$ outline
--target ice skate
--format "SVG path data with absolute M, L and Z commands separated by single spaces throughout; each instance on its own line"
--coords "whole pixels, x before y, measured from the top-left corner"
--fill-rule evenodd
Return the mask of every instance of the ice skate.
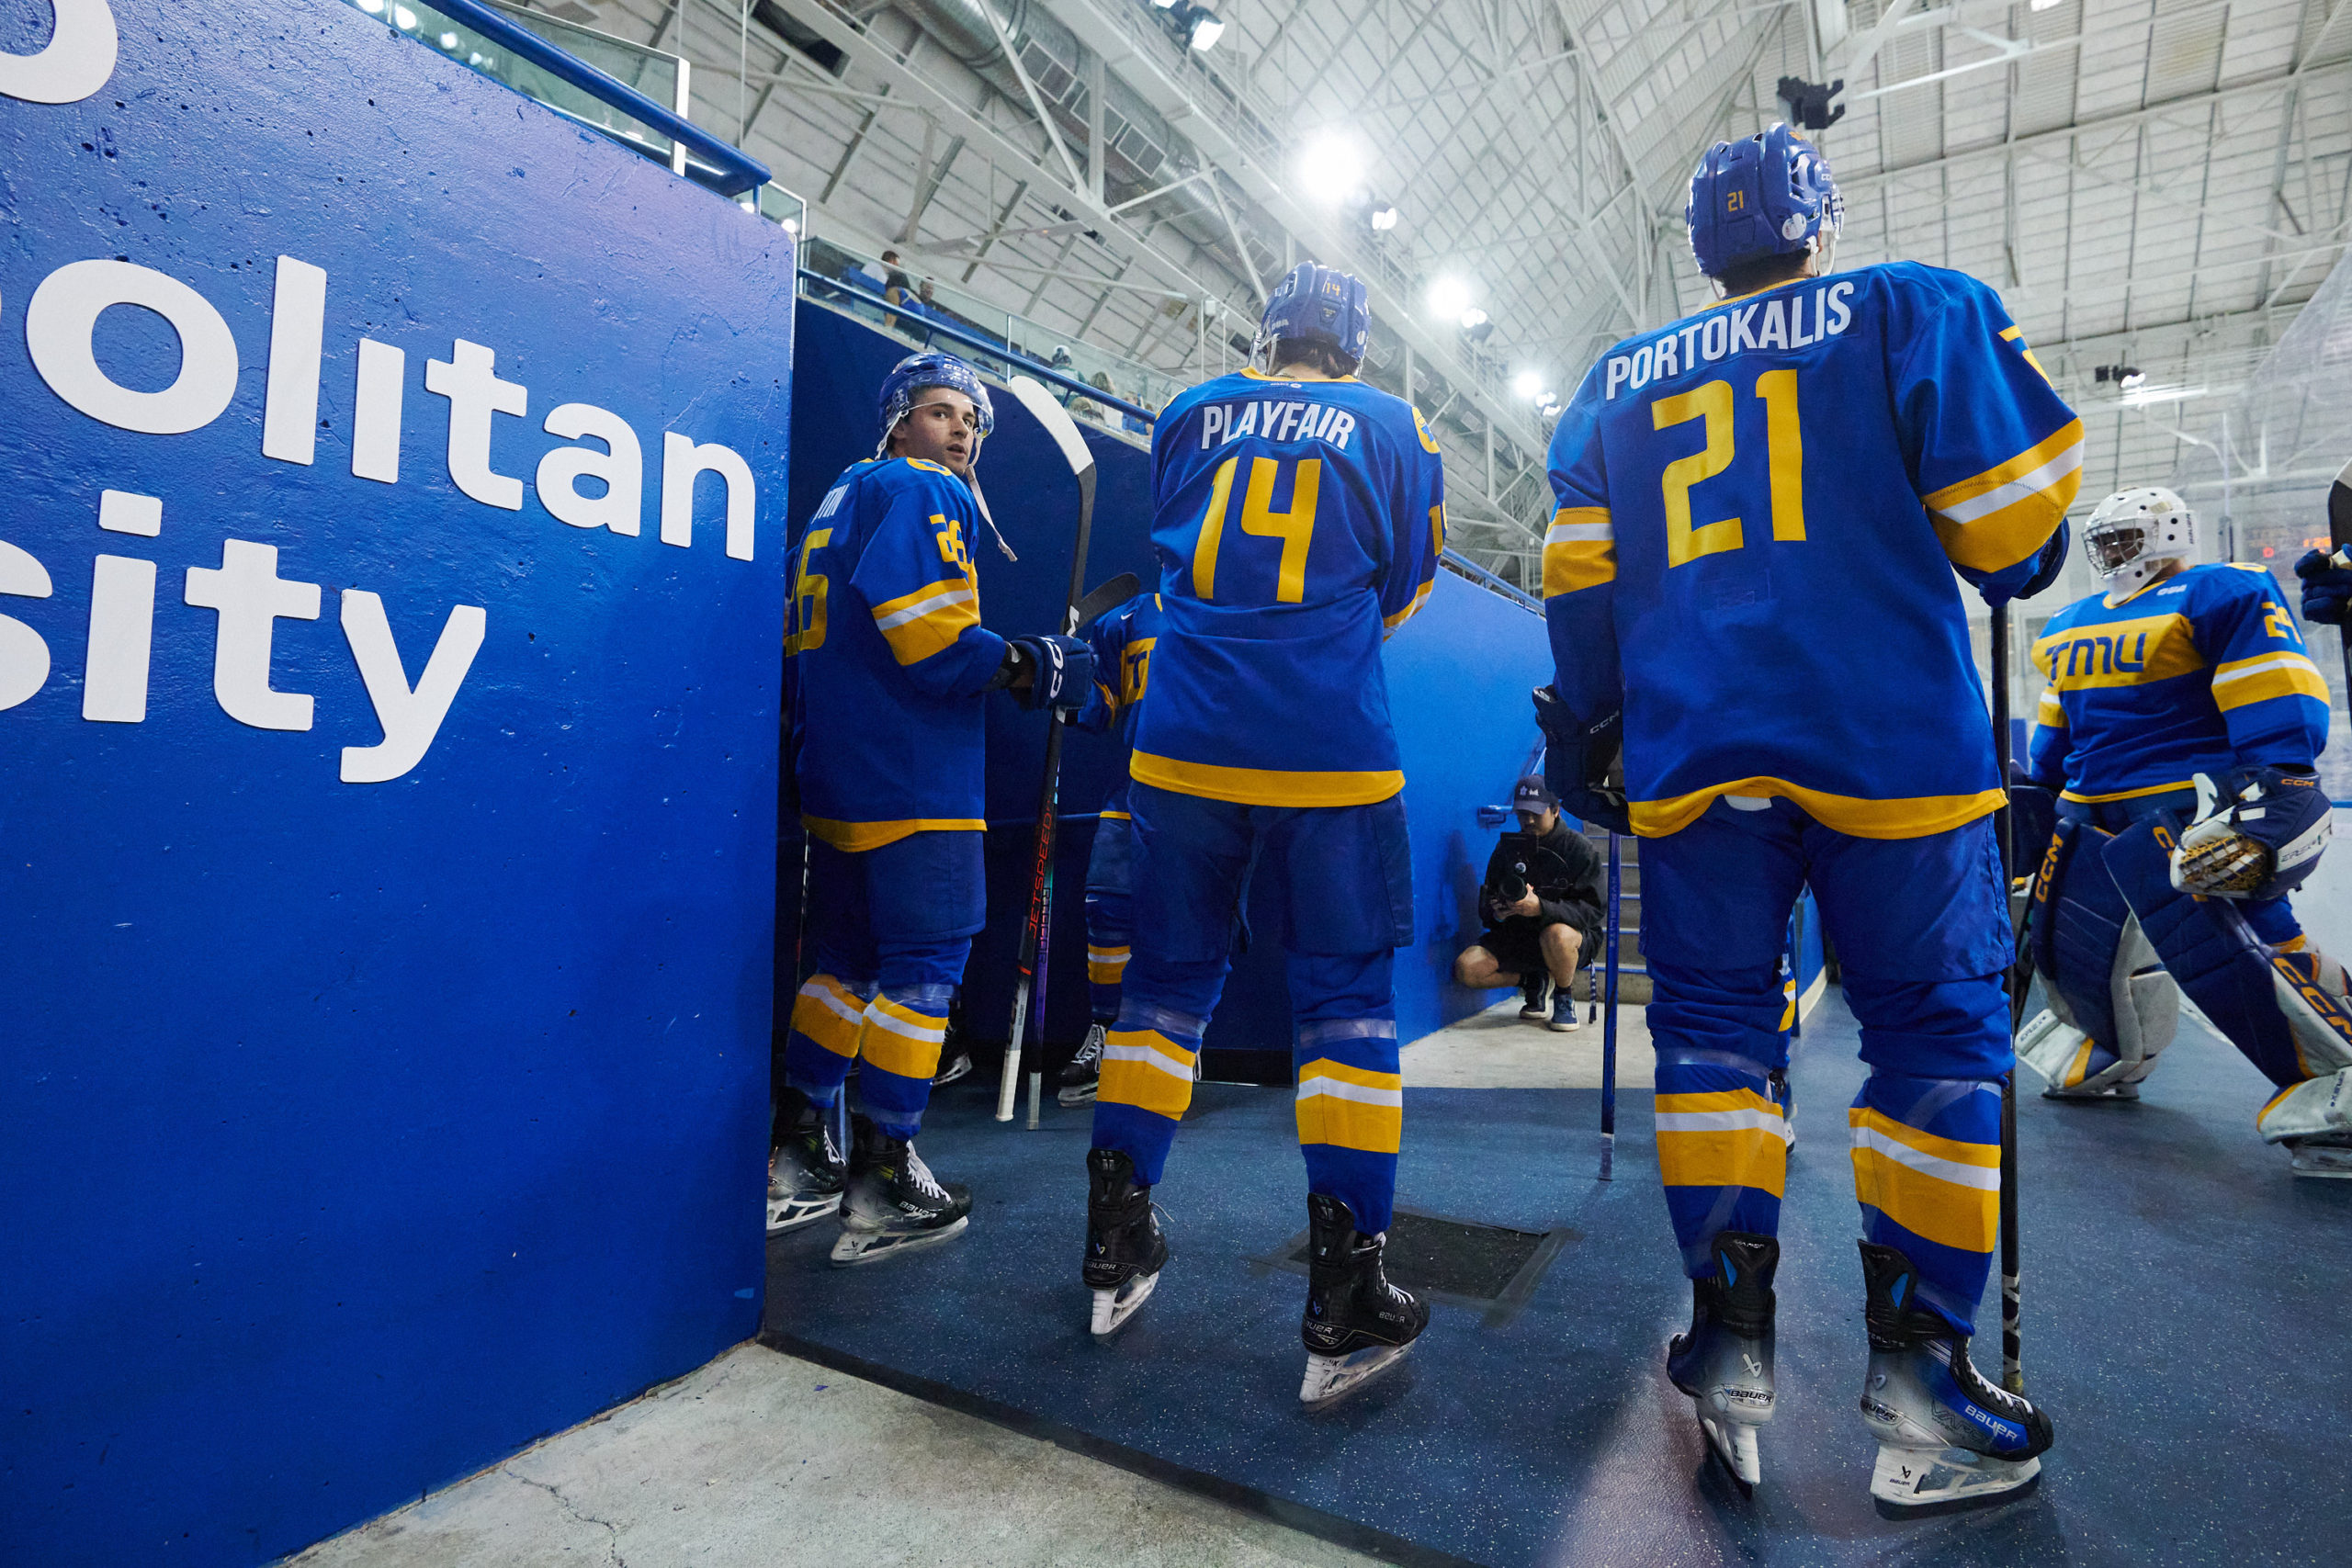
M 1917 1273 L 1900 1250 L 1860 1243 L 1868 1294 L 1866 1314 L 1871 1353 L 1860 1405 L 1865 1423 L 1881 1444 L 1870 1488 L 1880 1512 L 1893 1517 L 1909 1517 L 1971 1506 L 2017 1493 L 2033 1483 L 2054 1435 L 2049 1416 L 2021 1397 L 1987 1383 L 1968 1359 L 1968 1340 L 1935 1312 L 1913 1303 Z
M 1784 1067 L 1773 1070 L 1768 1077 L 1768 1096 L 1780 1107 L 1783 1126 L 1783 1136 L 1787 1150 L 1792 1155 L 1798 1142 L 1793 1122 L 1793 1093 L 1788 1069 Z
M 1120 1328 L 1149 1297 L 1170 1254 L 1150 1201 L 1150 1188 L 1136 1184 L 1131 1156 L 1120 1151 L 1096 1148 L 1087 1157 L 1090 1188 L 1086 1252 L 1080 1275 L 1091 1294 L 1091 1333 L 1100 1339 Z
M 909 1140 L 891 1137 L 865 1116 L 854 1116 L 848 1179 L 841 1205 L 843 1230 L 830 1257 L 837 1267 L 859 1264 L 946 1241 L 967 1229 L 971 1201 L 967 1189 L 939 1184 Z
M 1427 1304 L 1387 1280 L 1381 1262 L 1385 1235 L 1361 1236 L 1348 1205 L 1327 1194 L 1310 1194 L 1310 1289 L 1301 1333 L 1309 1356 L 1300 1397 L 1308 1409 L 1322 1408 L 1354 1390 L 1402 1359 L 1429 1321 Z
M 1551 1032 L 1576 1032 L 1580 1026 L 1577 1006 L 1567 987 L 1558 987 L 1554 990 L 1547 1027 Z
M 2290 1155 L 2291 1174 L 2301 1178 L 2352 1179 L 2352 1134 L 2323 1134 L 2283 1140 Z
M 844 1182 L 844 1160 L 831 1136 L 830 1116 L 798 1090 L 787 1088 L 777 1109 L 778 1143 L 772 1152 L 767 1193 L 767 1234 L 782 1234 L 839 1211 Z
M 1517 1016 L 1523 1021 L 1544 1022 L 1547 1017 L 1546 993 L 1550 984 L 1548 976 L 1537 972 L 1522 979 L 1523 1003 Z
M 1713 1277 L 1694 1280 L 1692 1323 L 1688 1333 L 1674 1337 L 1668 1347 L 1668 1375 L 1679 1390 L 1694 1399 L 1698 1419 L 1713 1452 L 1744 1496 L 1750 1495 L 1761 1474 L 1757 1429 L 1771 1419 L 1774 1404 L 1774 1278 L 1780 1251 L 1775 1238 L 1747 1233 L 1722 1232 L 1713 1239 Z
M 958 1049 L 943 1058 L 941 1066 L 931 1081 L 934 1089 L 953 1083 L 969 1075 L 974 1068 L 969 1052 Z
M 1097 1098 L 1102 1054 L 1106 1042 L 1106 1024 L 1098 1021 L 1092 1022 L 1077 1055 L 1060 1075 L 1057 1100 L 1063 1106 L 1074 1106 L 1094 1102 Z

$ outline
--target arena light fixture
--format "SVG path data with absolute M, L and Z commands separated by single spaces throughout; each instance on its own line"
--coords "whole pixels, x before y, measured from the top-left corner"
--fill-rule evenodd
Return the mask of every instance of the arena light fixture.
M 1512 389 L 1520 397 L 1531 400 L 1537 399 L 1543 390 L 1543 380 L 1539 373 L 1532 370 L 1525 370 L 1517 375 L 1512 383 Z
M 406 6 L 395 6 L 392 15 L 395 25 L 402 30 L 413 30 L 418 26 L 418 18 L 415 13 Z
M 455 51 L 458 46 L 459 40 L 458 35 L 453 31 L 446 31 L 439 35 L 438 43 L 446 51 Z
M 1460 326 L 1466 332 L 1476 329 L 1489 322 L 1490 319 L 1487 312 L 1474 306 L 1463 311 L 1460 317 Z
M 1427 293 L 1427 303 L 1431 312 L 1441 317 L 1459 319 L 1474 306 L 1474 294 L 1470 284 L 1463 278 L 1450 275 L 1442 275 L 1430 284 Z
M 1368 215 L 1368 225 L 1374 232 L 1385 232 L 1395 229 L 1398 220 L 1398 212 L 1395 205 L 1383 203 L 1374 207 Z
M 1194 51 L 1205 52 L 1216 43 L 1227 28 L 1227 24 L 1213 13 L 1199 9 L 1193 20 L 1189 39 L 1190 48 Z
M 1308 141 L 1298 158 L 1297 175 L 1303 189 L 1310 197 L 1329 204 L 1339 204 L 1362 188 L 1364 174 L 1364 159 L 1354 141 L 1339 132 L 1323 132 Z

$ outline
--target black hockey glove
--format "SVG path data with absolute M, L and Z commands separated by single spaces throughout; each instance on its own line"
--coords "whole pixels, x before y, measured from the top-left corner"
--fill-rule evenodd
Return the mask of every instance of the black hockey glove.
M 2332 831 L 2332 805 L 2312 772 L 2256 765 L 2232 769 L 2217 780 L 2204 773 L 2194 775 L 2199 807 L 2196 820 L 2182 832 L 2171 857 L 2171 881 L 2181 891 L 2232 899 L 2271 899 L 2292 893 L 2315 868 Z
M 2008 795 L 2010 812 L 2010 840 L 2013 858 L 2010 869 L 2013 881 L 2035 875 L 2055 833 L 2057 791 L 2029 777 L 2022 765 L 2012 761 Z
M 2309 550 L 2295 562 L 2294 570 L 2302 582 L 2301 610 L 2306 622 L 2340 626 L 2345 624 L 2347 604 L 2352 602 L 2352 571 L 2335 565 L 2331 553 L 2315 548 Z
M 1005 684 L 1012 685 L 1024 670 L 1032 671 L 1028 684 L 1012 688 L 1016 698 L 1026 710 L 1050 706 L 1072 714 L 1084 705 L 1092 689 L 1094 660 L 1091 650 L 1080 639 L 1056 634 L 1034 634 L 1008 639 L 1005 666 L 999 672 Z
M 2070 541 L 2069 522 L 2062 518 L 2058 528 L 2045 543 L 2037 558 L 2031 574 L 2015 595 L 2020 599 L 2034 597 L 2055 582 L 2064 569 Z
M 1580 820 L 1598 823 L 1622 834 L 1632 832 L 1624 790 L 1608 785 L 1607 778 L 1622 750 L 1622 709 L 1614 710 L 1589 724 L 1577 720 L 1560 699 L 1554 686 L 1537 688 L 1532 693 L 1539 727 L 1546 740 L 1544 780 L 1564 809 Z

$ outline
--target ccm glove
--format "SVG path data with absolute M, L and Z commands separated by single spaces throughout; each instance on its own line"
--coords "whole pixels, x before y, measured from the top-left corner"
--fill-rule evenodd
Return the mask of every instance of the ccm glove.
M 2301 614 L 2307 622 L 2340 626 L 2345 623 L 2347 604 L 2352 602 L 2352 570 L 2335 565 L 2332 554 L 2313 547 L 2295 562 L 2295 573 L 2301 581 Z
M 1094 658 L 1087 644 L 1074 637 L 1055 634 L 1035 634 L 1008 639 L 1004 664 L 1000 668 L 997 684 L 1012 686 L 1023 671 L 1032 672 L 1027 685 L 1015 687 L 1013 694 L 1023 708 L 1033 710 L 1042 706 L 1074 713 L 1085 705 L 1093 687 Z
M 2171 880 L 2177 890 L 2232 899 L 2271 899 L 2294 891 L 2314 869 L 2332 830 L 2332 807 L 2312 772 L 2256 766 L 2233 769 L 2217 780 L 2205 773 L 2195 774 L 2199 813 L 2171 855 Z
M 1575 718 L 1552 685 L 1535 689 L 1532 694 L 1537 721 L 1546 741 L 1544 780 L 1564 809 L 1581 820 L 1598 823 L 1622 834 L 1632 832 L 1624 790 L 1606 783 L 1622 750 L 1622 709 L 1617 709 L 1589 724 Z

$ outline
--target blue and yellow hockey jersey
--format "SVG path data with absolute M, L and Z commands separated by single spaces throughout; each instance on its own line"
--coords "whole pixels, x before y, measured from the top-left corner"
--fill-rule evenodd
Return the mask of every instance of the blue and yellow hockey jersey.
M 1571 712 L 1589 721 L 1623 705 L 1625 783 L 1634 830 L 1657 837 L 1687 826 L 1720 794 L 1790 797 L 1827 827 L 1862 838 L 1911 838 L 1951 829 L 1996 810 L 2003 797 L 1955 568 L 1991 594 L 2019 587 L 2078 490 L 2083 427 L 2050 385 L 1992 290 L 1962 274 L 1900 262 L 1791 283 L 1718 303 L 1663 330 L 1623 342 L 1594 366 L 1559 422 L 1548 457 L 1557 509 L 1545 538 L 1544 587 L 1558 688 Z
M 1280 380 L 1250 369 L 1195 387 L 1173 400 L 1157 422 L 1152 446 L 1155 543 L 1163 620 L 1151 662 L 1152 699 L 1141 711 L 1131 763 L 1134 779 L 1181 793 L 1246 804 L 1337 807 L 1387 799 L 1404 786 L 1380 655 L 1383 637 L 1416 612 L 1430 592 L 1443 539 L 1443 475 L 1438 447 L 1409 404 L 1359 380 Z
M 2095 593 L 2053 615 L 2034 644 L 2032 660 L 2048 683 L 2040 699 L 2028 756 L 2033 778 L 2077 801 L 2102 802 L 2186 787 L 2199 771 L 2217 776 L 2236 764 L 2310 767 L 2324 747 L 2329 723 L 2327 688 L 2268 572 L 2256 565 L 2195 566 L 2147 587 L 2114 607 Z
M 1138 593 L 1079 633 L 1095 657 L 1095 685 L 1087 704 L 1070 721 L 1078 728 L 1093 733 L 1111 731 L 1121 754 L 1118 779 L 1102 809 L 1104 816 L 1126 816 L 1127 759 L 1133 748 L 1139 706 L 1148 684 L 1150 660 L 1163 619 L 1158 593 L 1147 592 Z
M 978 699 L 1003 660 L 1004 641 L 980 626 L 977 575 L 967 543 L 979 521 L 972 492 L 949 469 L 926 460 L 899 458 L 858 463 L 846 469 L 802 529 L 796 548 L 786 645 L 792 686 L 796 765 L 804 823 L 814 835 L 845 852 L 873 849 L 922 830 L 984 829 L 984 706 Z

